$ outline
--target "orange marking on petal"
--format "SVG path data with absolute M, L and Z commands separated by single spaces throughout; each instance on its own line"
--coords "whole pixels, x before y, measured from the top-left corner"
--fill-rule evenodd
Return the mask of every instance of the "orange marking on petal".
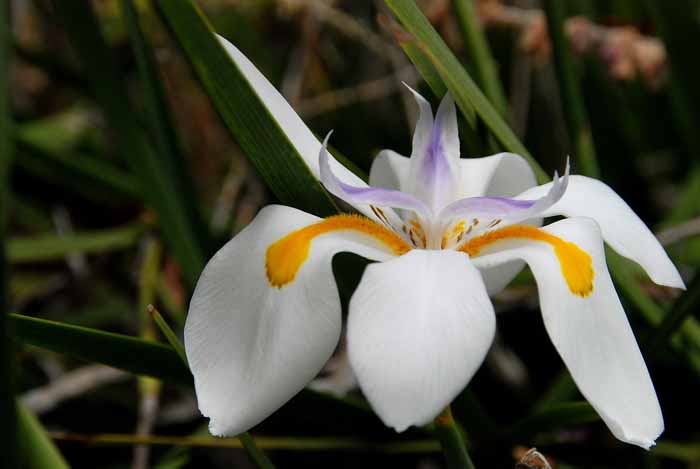
M 571 242 L 568 242 L 535 227 L 524 225 L 512 225 L 474 237 L 458 249 L 474 257 L 485 247 L 496 242 L 509 239 L 527 239 L 544 242 L 552 246 L 560 264 L 561 271 L 571 292 L 576 295 L 583 297 L 590 295 L 593 289 L 594 272 L 590 255 Z
M 280 288 L 293 281 L 297 273 L 308 257 L 310 250 L 311 242 L 317 237 L 332 231 L 341 231 L 348 230 L 355 231 L 368 236 L 379 242 L 396 255 L 404 254 L 411 249 L 410 245 L 394 232 L 379 224 L 365 217 L 354 215 L 336 215 L 295 231 L 272 243 L 266 251 L 265 264 L 267 279 L 272 287 Z

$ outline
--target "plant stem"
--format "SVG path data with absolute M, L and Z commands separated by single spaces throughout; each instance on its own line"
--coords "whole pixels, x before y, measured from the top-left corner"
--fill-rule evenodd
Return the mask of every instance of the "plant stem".
M 69 465 L 54 444 L 52 439 L 47 435 L 41 424 L 34 415 L 29 412 L 21 403 L 17 403 L 17 428 L 19 444 L 21 449 L 22 457 L 22 467 L 28 469 L 42 469 L 46 468 L 59 469 L 70 469 Z M 14 465 L 2 467 L 19 467 Z
M 443 453 L 447 462 L 448 469 L 476 469 L 469 456 L 463 436 L 459 428 L 452 415 L 451 408 L 448 406 L 435 420 L 435 433 L 441 444 Z
M 263 451 L 260 450 L 252 437 L 247 431 L 237 436 L 237 437 L 245 449 L 248 455 L 259 468 L 264 469 L 273 469 L 275 467 Z

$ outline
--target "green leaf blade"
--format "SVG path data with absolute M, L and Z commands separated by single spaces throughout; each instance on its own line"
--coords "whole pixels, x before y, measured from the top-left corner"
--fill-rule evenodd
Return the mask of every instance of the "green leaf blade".
M 224 47 L 216 37 L 204 16 L 191 0 L 158 2 L 159 8 L 181 46 L 220 115 L 227 126 L 267 184 L 281 202 L 321 216 L 337 213 L 335 205 L 312 172 L 276 118 L 272 115 L 245 76 L 229 56 Z
M 126 159 L 133 174 L 139 178 L 139 186 L 142 197 L 158 214 L 163 236 L 170 246 L 182 269 L 186 281 L 190 287 L 194 286 L 205 264 L 205 251 L 197 235 L 197 221 L 190 218 L 184 198 L 193 196 L 184 193 L 171 169 L 154 150 L 139 124 L 129 104 L 128 94 L 112 59 L 112 54 L 102 35 L 92 7 L 79 0 L 62 0 L 54 2 L 58 15 L 63 22 L 72 44 L 85 66 L 85 72 L 97 102 L 101 105 L 108 123 L 116 133 L 120 152 Z
M 125 335 L 111 333 L 89 328 L 74 326 L 12 313 L 9 317 L 15 329 L 18 340 L 24 343 L 84 360 L 100 363 L 127 371 L 134 374 L 149 376 L 184 386 L 192 386 L 192 376 L 175 351 L 170 347 L 158 343 L 146 341 Z

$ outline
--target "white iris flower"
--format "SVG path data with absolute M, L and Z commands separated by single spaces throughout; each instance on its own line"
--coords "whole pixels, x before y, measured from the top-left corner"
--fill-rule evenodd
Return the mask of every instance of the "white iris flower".
M 684 289 L 682 278 L 652 233 L 613 190 L 595 179 L 567 174 L 539 187 L 527 162 L 519 155 L 504 153 L 477 159 L 460 159 L 455 105 L 447 94 L 434 117 L 429 102 L 412 90 L 420 109 L 410 159 L 386 149 L 374 161 L 368 185 L 333 159 L 280 94 L 239 50 L 222 39 L 228 52 L 309 167 L 328 190 L 363 215 L 339 215 L 323 219 L 287 206 L 267 206 L 244 230 L 225 245 L 208 263 L 194 291 L 185 330 L 185 344 L 201 412 L 210 419 L 210 431 L 217 435 L 233 435 L 246 431 L 270 415 L 309 383 L 332 355 L 341 334 L 341 305 L 331 266 L 332 256 L 346 250 L 377 262 L 368 266 L 350 302 L 347 330 L 348 357 L 361 389 L 380 418 L 398 431 L 430 422 L 462 391 L 482 362 L 494 338 L 495 316 L 489 296 L 503 289 L 527 262 L 536 279 L 544 322 L 553 343 L 582 393 L 618 439 L 649 449 L 663 429 L 663 420 L 654 387 L 606 266 L 603 240 L 620 254 L 638 263 L 656 284 Z M 540 228 L 542 218 L 558 215 L 570 217 Z

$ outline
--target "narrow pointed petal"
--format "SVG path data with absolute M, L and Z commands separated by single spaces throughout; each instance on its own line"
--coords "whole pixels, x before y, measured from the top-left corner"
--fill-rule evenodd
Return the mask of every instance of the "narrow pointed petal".
M 555 172 L 553 181 L 549 186 L 547 193 L 536 199 L 512 198 L 492 196 L 465 198 L 452 203 L 441 211 L 439 218 L 447 221 L 459 217 L 485 217 L 493 219 L 500 219 L 507 223 L 514 223 L 538 216 L 561 199 L 567 190 L 570 166 L 568 160 L 564 176 L 560 179 Z
M 592 270 L 592 289 L 586 293 L 573 293 L 569 281 L 564 272 L 575 280 L 580 275 L 591 275 L 584 265 L 564 265 L 573 258 L 561 260 L 549 243 L 525 239 L 510 239 L 502 244 L 495 243 L 484 253 L 472 258 L 475 265 L 482 267 L 497 266 L 515 259 L 523 259 L 529 264 L 537 282 L 542 313 L 547 330 L 551 339 L 584 397 L 590 402 L 615 436 L 620 440 L 649 449 L 664 429 L 663 419 L 654 388 L 644 361 L 607 269 L 601 233 L 595 221 L 588 218 L 574 218 L 561 221 L 545 227 L 542 231 L 558 237 L 566 243 L 571 243 L 589 256 Z M 572 250 L 571 245 L 565 245 L 564 249 Z
M 448 91 L 443 98 L 438 108 L 435 119 L 431 144 L 435 146 L 439 146 L 445 157 L 449 160 L 458 161 L 460 157 L 460 145 L 456 110 L 454 100 Z
M 188 361 L 195 379 L 195 388 L 201 413 L 210 418 L 210 431 L 216 435 L 234 435 L 249 429 L 271 414 L 303 388 L 319 371 L 334 351 L 341 331 L 341 307 L 331 267 L 331 257 L 338 251 L 351 251 L 373 260 L 389 259 L 394 255 L 374 240 L 365 238 L 347 230 L 307 233 L 276 252 L 274 259 L 268 255 L 272 245 L 309 226 L 317 226 L 320 222 L 333 223 L 285 206 L 268 206 L 262 210 L 250 225 L 228 243 L 210 260 L 200 278 L 192 298 L 185 328 L 185 345 Z M 300 267 L 280 281 L 288 273 L 295 260 L 301 260 Z M 350 221 L 362 222 L 358 217 L 349 217 Z
M 439 108 L 437 118 L 433 119 L 430 104 L 419 94 L 410 88 L 420 108 L 419 117 L 413 139 L 413 145 L 410 163 L 408 191 L 426 204 L 435 212 L 439 211 L 442 207 L 454 200 L 459 191 L 459 141 L 457 133 L 456 113 L 452 99 L 449 95 L 445 96 Z
M 479 273 L 464 254 L 453 251 L 432 251 L 416 250 L 391 261 L 369 265 L 350 303 L 348 322 L 348 349 L 350 361 L 361 388 L 375 411 L 385 423 L 398 431 L 428 423 L 446 407 L 467 384 L 482 362 L 493 340 L 495 329 L 495 315 Z
M 358 187 L 347 184 L 334 175 L 330 165 L 330 157 L 326 149 L 327 142 L 331 134 L 329 133 L 326 137 L 320 150 L 319 157 L 320 177 L 321 181 L 327 190 L 337 197 L 354 206 L 373 206 L 397 208 L 414 211 L 424 217 L 430 217 L 430 209 L 422 202 L 411 195 L 397 190 L 387 189 L 368 186 Z
M 419 114 L 414 131 L 412 142 L 412 155 L 417 154 L 422 154 L 426 152 L 430 142 L 434 122 L 432 110 L 430 103 L 421 95 L 409 86 L 405 85 L 413 95 L 419 107 Z
M 623 200 L 607 185 L 595 179 L 576 175 L 570 177 L 569 186 L 566 192 L 559 201 L 543 212 L 543 216 L 562 215 L 572 217 L 584 216 L 596 220 L 600 226 L 605 240 L 613 249 L 621 255 L 638 263 L 656 284 L 685 289 L 684 283 L 678 271 L 654 235 L 644 223 Z M 518 199 L 531 199 L 539 197 L 550 190 L 551 183 L 530 189 L 517 196 Z
M 297 151 L 309 167 L 312 173 L 319 179 L 320 171 L 318 164 L 318 156 L 322 145 L 319 141 L 285 99 L 245 55 L 231 43 L 221 36 L 217 36 L 219 40 L 246 79 L 272 115 Z M 358 187 L 366 186 L 366 183 L 343 165 L 334 160 L 329 163 L 337 177 L 345 183 Z M 356 207 L 360 212 L 373 219 L 377 218 L 367 206 Z

